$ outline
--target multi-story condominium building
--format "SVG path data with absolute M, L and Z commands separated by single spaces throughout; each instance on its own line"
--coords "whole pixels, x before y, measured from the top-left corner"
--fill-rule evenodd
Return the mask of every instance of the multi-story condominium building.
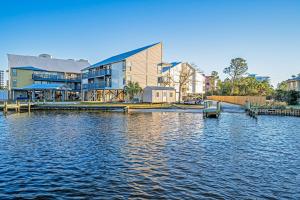
M 300 93 L 300 76 L 296 77 L 295 77 L 291 79 L 289 79 L 286 81 L 288 85 L 288 90 L 292 90 L 299 91 Z
M 28 56 L 8 54 L 9 78 L 9 84 L 10 98 L 14 100 L 21 99 L 29 99 L 36 100 L 34 99 L 47 100 L 74 100 L 80 98 L 81 86 L 81 73 L 79 70 L 90 65 L 87 60 L 80 60 L 76 61 L 72 59 L 64 60 L 66 59 L 56 59 L 46 54 L 42 54 L 39 56 Z
M 176 101 L 184 101 L 189 99 L 190 98 L 203 95 L 205 92 L 205 77 L 202 72 L 201 72 L 190 65 L 191 64 L 180 62 L 175 62 L 168 64 L 169 63 L 163 64 L 162 71 L 162 75 L 160 79 L 159 78 L 160 85 L 168 87 L 174 87 L 176 91 Z
M 0 89 L 4 89 L 5 85 L 4 87 L 4 71 L 2 70 L 0 70 Z
M 124 94 L 124 89 L 129 81 L 136 82 L 144 89 L 147 86 L 158 86 L 158 78 L 160 75 L 161 70 L 159 64 L 162 63 L 162 43 L 157 43 L 137 49 L 111 57 L 88 67 L 82 70 L 83 75 L 82 84 L 82 99 L 88 101 L 123 101 L 125 97 Z

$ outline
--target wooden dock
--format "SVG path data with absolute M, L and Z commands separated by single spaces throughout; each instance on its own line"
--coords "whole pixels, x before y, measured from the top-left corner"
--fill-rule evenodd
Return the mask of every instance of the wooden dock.
M 127 105 L 121 106 L 120 105 L 116 106 L 86 105 L 74 104 L 73 105 L 69 104 L 64 105 L 62 104 L 34 104 L 30 102 L 21 104 L 20 102 L 17 102 L 13 104 L 9 104 L 5 101 L 3 107 L 1 107 L 4 113 L 5 114 L 6 114 L 10 111 L 14 111 L 18 113 L 22 111 L 25 112 L 29 111 L 27 112 L 38 110 L 84 110 L 89 111 L 87 110 L 93 111 L 91 110 L 100 111 L 119 111 L 128 112 L 128 107 Z
M 247 111 L 250 116 L 255 117 L 258 115 L 270 115 L 287 116 L 291 116 L 300 117 L 300 109 L 275 109 L 257 108 L 251 108 Z
M 220 116 L 221 110 L 220 102 L 217 102 L 216 106 L 215 104 L 214 106 L 212 101 L 206 101 L 204 102 L 203 117 L 206 118 L 218 118 Z
M 126 112 L 128 111 L 128 107 L 126 105 L 122 106 L 108 106 L 90 105 L 53 105 L 47 104 L 45 105 L 36 105 L 31 108 L 31 110 L 88 110 L 107 111 L 122 111 Z
M 7 114 L 9 110 L 10 111 L 14 111 L 18 113 L 22 111 L 20 110 L 25 110 L 29 112 L 31 111 L 32 103 L 30 101 L 25 104 L 21 104 L 21 103 L 17 101 L 17 102 L 13 104 L 9 104 L 8 102 L 4 102 L 3 109 L 2 107 L 4 114 Z

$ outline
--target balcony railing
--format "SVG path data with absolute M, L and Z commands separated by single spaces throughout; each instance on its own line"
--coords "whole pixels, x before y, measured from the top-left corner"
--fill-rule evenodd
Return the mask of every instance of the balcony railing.
M 48 81 L 65 82 L 81 82 L 81 78 L 79 77 L 72 78 L 66 77 L 62 75 L 45 74 L 33 74 L 32 77 L 33 80 L 40 81 Z
M 83 84 L 83 89 L 88 90 L 100 89 L 104 89 L 108 87 L 111 87 L 111 84 L 109 82 L 105 82 L 104 81 L 96 83 Z
M 83 78 L 92 78 L 104 76 L 109 75 L 111 75 L 111 69 L 103 69 L 101 70 L 96 71 L 85 73 L 87 74 L 83 74 Z

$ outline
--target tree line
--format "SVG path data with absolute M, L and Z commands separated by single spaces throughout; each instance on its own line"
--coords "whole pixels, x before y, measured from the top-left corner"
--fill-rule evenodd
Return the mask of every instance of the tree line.
M 248 70 L 248 66 L 246 60 L 242 58 L 235 58 L 231 60 L 230 65 L 223 70 L 222 72 L 228 76 L 222 81 L 220 80 L 218 72 L 212 70 L 210 81 L 210 85 L 212 85 L 206 95 L 210 95 L 239 96 L 265 96 L 269 99 L 272 99 L 278 101 L 286 102 L 289 104 L 293 105 L 297 104 L 300 97 L 300 93 L 296 91 L 288 91 L 287 81 L 280 82 L 275 90 L 268 80 L 264 80 L 262 81 L 258 80 L 254 77 L 245 76 Z
M 223 73 L 227 75 L 227 77 L 223 82 L 219 78 L 218 72 L 214 71 L 211 74 L 211 85 L 213 85 L 207 93 L 207 95 L 214 95 L 249 96 L 271 96 L 274 91 L 273 86 L 267 81 L 259 81 L 254 77 L 246 77 L 243 75 L 247 75 L 248 67 L 246 60 L 242 58 L 235 58 L 231 60 L 230 65 L 223 70 Z

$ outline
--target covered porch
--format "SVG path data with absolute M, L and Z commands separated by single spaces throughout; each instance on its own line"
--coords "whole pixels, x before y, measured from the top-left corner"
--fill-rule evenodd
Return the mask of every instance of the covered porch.
M 26 94 L 26 96 L 21 98 L 36 101 L 65 101 L 70 100 L 70 97 L 77 94 L 72 94 L 75 93 L 70 90 L 73 90 L 66 85 L 64 84 L 33 84 L 24 87 L 18 90 Z M 18 100 L 18 96 L 16 99 Z
M 91 101 L 108 102 L 123 102 L 125 99 L 125 95 L 124 90 L 120 89 L 99 89 L 97 90 L 92 90 L 83 92 L 83 98 L 81 98 L 85 101 Z

